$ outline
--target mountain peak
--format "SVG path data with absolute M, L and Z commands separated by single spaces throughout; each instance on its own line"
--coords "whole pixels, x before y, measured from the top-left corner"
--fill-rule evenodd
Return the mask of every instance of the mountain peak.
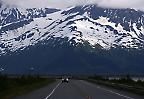
M 67 38 L 67 41 L 62 41 L 62 43 L 64 42 L 68 42 L 74 46 L 78 45 L 79 44 L 84 44 L 84 42 L 88 42 L 91 47 L 95 49 L 95 45 L 100 45 L 102 49 L 107 49 L 114 48 L 118 46 L 124 48 L 133 48 L 138 49 L 143 47 L 144 45 L 144 26 L 143 28 L 144 20 L 144 12 L 140 11 L 137 11 L 133 9 L 109 9 L 105 8 L 97 7 L 97 5 L 86 5 L 82 6 L 77 6 L 69 8 L 64 10 L 52 9 L 49 8 L 39 9 L 36 8 L 26 9 L 27 13 L 25 14 L 21 13 L 18 8 L 11 9 L 6 12 L 2 9 L 0 23 L 1 27 L 0 32 L 1 30 L 1 37 L 0 35 L 1 41 L 0 46 L 1 50 L 3 53 L 7 53 L 7 51 L 12 51 L 23 50 L 28 47 L 36 44 L 42 42 L 42 44 L 46 44 L 45 42 L 49 41 L 51 39 L 60 39 Z
M 2 7 L 0 9 L 1 13 L 0 14 L 0 58 L 1 62 L 0 65 L 5 68 L 4 72 L 13 73 L 29 73 L 29 67 L 34 67 L 37 73 L 60 73 L 64 72 L 69 73 L 109 73 L 107 72 L 116 73 L 130 72 L 137 73 L 143 73 L 143 66 L 140 64 L 144 64 L 143 60 L 144 54 L 143 55 L 144 43 L 144 12 L 138 10 L 130 9 L 118 9 L 102 8 L 95 5 L 86 5 L 82 6 L 76 6 L 62 10 L 50 8 L 30 8 L 22 9 L 15 7 L 14 8 Z

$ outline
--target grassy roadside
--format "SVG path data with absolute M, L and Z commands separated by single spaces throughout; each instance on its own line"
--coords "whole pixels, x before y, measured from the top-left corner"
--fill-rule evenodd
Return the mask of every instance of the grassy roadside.
M 23 76 L 16 78 L 10 78 L 6 76 L 0 76 L 0 99 L 10 99 L 16 96 L 24 94 L 39 88 L 47 85 L 54 82 L 55 80 L 56 79 L 51 79 L 41 78 L 38 76 Z
M 99 77 L 91 77 L 87 79 L 84 79 L 87 81 L 101 85 L 108 86 L 106 87 L 111 87 L 117 89 L 126 91 L 141 95 L 144 95 L 144 81 L 138 80 L 139 81 L 135 81 L 129 78 L 125 77 L 126 78 L 116 79 L 111 79 L 113 80 L 102 78 L 104 77 L 97 76 Z

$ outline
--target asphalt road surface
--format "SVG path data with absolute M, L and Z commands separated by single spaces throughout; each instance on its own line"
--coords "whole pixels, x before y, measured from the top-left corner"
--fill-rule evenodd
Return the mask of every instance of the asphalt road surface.
M 61 81 L 59 80 L 55 83 L 50 85 L 43 88 L 37 90 L 26 95 L 20 96 L 19 96 L 13 99 L 144 99 L 144 97 L 140 96 L 130 93 L 114 89 L 107 87 L 94 84 L 81 80 L 70 80 L 69 83 L 61 83 Z

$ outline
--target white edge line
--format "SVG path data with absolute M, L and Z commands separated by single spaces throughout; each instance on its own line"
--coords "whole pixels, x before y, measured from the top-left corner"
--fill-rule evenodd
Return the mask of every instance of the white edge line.
M 134 98 L 124 95 L 121 94 L 107 89 L 103 88 L 102 88 L 98 86 L 97 88 L 101 89 L 106 91 L 120 96 L 128 99 L 134 99 Z
M 50 97 L 55 91 L 59 86 L 61 83 L 60 81 L 57 85 L 52 91 L 45 99 L 51 98 Z
M 127 99 L 136 99 L 131 97 L 115 92 L 104 88 L 103 88 L 99 86 L 95 86 L 93 83 L 92 86 L 93 84 L 96 88 L 109 92 L 113 94 L 115 94 L 119 96 L 123 97 Z M 87 84 L 85 82 L 81 81 L 81 82 Z M 88 83 L 89 83 L 89 82 L 88 81 Z M 91 83 L 90 82 L 90 84 L 91 84 Z

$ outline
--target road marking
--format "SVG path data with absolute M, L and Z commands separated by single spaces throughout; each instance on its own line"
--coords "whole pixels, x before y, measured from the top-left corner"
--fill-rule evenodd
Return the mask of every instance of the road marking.
M 134 98 L 121 94 L 107 89 L 99 87 L 98 85 L 97 88 L 101 89 L 106 91 L 120 96 L 128 99 L 134 99 Z
M 99 86 L 96 86 L 92 84 L 87 82 L 81 81 L 83 83 L 91 86 L 94 87 L 94 86 L 99 89 L 109 92 L 113 94 L 115 94 L 119 96 L 123 97 L 127 99 L 136 99 L 131 97 L 115 92 L 104 88 L 103 88 Z
M 59 86 L 61 83 L 60 81 L 57 85 L 52 91 L 45 99 L 51 98 L 50 97 L 55 91 Z

